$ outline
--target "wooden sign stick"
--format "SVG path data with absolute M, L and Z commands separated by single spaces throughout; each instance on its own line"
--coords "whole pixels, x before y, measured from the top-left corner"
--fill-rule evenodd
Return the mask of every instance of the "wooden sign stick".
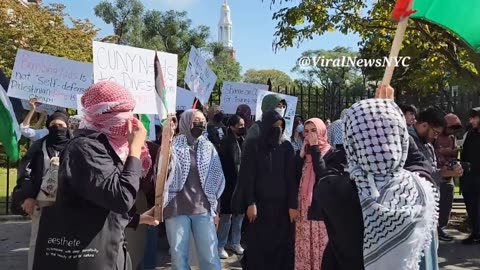
M 393 60 L 398 57 L 399 53 L 408 24 L 409 16 L 405 16 L 407 17 L 402 18 L 398 24 L 397 27 L 392 45 L 389 57 L 389 62 L 384 74 L 382 81 L 382 86 L 389 86 L 392 78 L 395 67 L 395 65 L 392 65 Z M 411 0 L 409 4 L 408 10 L 411 10 L 413 5 L 413 0 Z
M 169 114 L 166 123 L 162 131 L 162 142 L 159 155 L 157 166 L 157 174 L 155 192 L 155 202 L 154 217 L 158 222 L 163 222 L 163 212 L 165 196 L 166 185 L 168 176 L 169 167 L 171 155 L 171 148 L 173 137 L 175 133 L 176 125 L 176 118 L 174 114 Z

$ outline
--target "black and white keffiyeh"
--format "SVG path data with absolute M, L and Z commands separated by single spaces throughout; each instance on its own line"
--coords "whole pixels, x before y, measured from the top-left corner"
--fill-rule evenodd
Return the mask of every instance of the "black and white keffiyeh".
M 409 137 L 406 124 L 402 113 L 398 106 L 392 101 L 383 99 L 367 99 L 356 103 L 348 110 L 342 119 L 344 123 L 344 144 L 346 151 L 350 176 L 356 183 L 363 213 L 364 225 L 364 262 L 366 270 L 394 269 L 399 270 L 418 270 L 423 252 L 430 246 L 432 233 L 436 228 L 438 195 L 432 184 L 418 175 L 403 169 L 407 156 Z

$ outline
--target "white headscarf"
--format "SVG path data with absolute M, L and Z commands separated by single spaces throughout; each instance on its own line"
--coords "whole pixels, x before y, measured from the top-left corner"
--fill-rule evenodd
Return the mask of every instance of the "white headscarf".
M 407 157 L 409 138 L 406 124 L 400 109 L 393 101 L 382 99 L 367 99 L 356 103 L 348 110 L 342 119 L 344 123 L 344 145 L 346 150 L 349 170 L 351 179 L 356 183 L 362 208 L 364 223 L 364 262 L 366 270 L 392 269 L 401 270 L 418 270 L 423 252 L 430 246 L 432 233 L 436 228 L 438 215 L 437 211 L 438 195 L 430 182 L 413 173 L 408 171 L 403 168 Z

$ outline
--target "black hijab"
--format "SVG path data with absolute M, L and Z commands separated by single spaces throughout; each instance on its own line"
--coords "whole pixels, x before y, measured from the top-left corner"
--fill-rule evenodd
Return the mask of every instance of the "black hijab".
M 50 127 L 51 122 L 55 120 L 59 120 L 63 121 L 67 126 L 68 122 L 68 116 L 65 112 L 57 111 L 50 115 L 47 119 L 46 123 L 49 133 L 46 137 L 46 146 L 49 157 L 54 157 L 58 152 L 58 154 L 62 151 L 69 140 L 70 139 L 70 135 L 67 127 L 60 127 L 54 126 Z
M 268 151 L 272 151 L 276 149 L 282 142 L 283 135 L 285 128 L 285 121 L 283 117 L 279 113 L 275 111 L 268 111 L 262 115 L 262 121 L 260 133 L 260 143 L 262 147 Z M 282 123 L 281 128 L 273 127 L 274 124 L 281 119 Z

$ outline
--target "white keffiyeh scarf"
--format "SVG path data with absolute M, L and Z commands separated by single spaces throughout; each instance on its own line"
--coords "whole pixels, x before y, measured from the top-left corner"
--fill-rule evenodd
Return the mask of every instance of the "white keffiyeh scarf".
M 364 220 L 364 262 L 366 270 L 394 269 L 399 270 L 417 270 L 424 251 L 430 246 L 433 231 L 436 230 L 438 215 L 437 211 L 438 195 L 432 184 L 418 175 L 403 169 L 407 156 L 409 137 L 405 121 L 399 108 L 393 101 L 382 99 L 367 99 L 356 103 L 347 112 L 343 118 L 344 126 L 344 144 L 346 151 L 351 179 L 356 182 Z

